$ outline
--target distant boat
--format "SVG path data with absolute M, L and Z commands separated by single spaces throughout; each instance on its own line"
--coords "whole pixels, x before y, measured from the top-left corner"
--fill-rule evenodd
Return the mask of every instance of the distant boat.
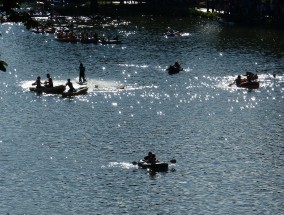
M 32 91 L 39 93 L 54 94 L 62 94 L 65 90 L 66 87 L 63 85 L 58 85 L 60 86 L 50 87 L 41 87 L 39 88 L 35 87 L 31 87 L 29 88 L 31 92 Z
M 167 68 L 168 74 L 173 75 L 171 74 L 176 74 L 183 70 L 183 68 L 174 66 L 175 65 L 172 65 Z
M 170 37 L 181 36 L 181 33 L 178 31 L 171 31 L 173 32 L 168 32 L 164 33 L 165 38 L 166 37 Z

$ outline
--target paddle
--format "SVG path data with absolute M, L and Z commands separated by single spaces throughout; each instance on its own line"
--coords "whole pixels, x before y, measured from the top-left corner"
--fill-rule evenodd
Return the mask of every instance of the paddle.
M 175 164 L 173 163 L 176 163 L 176 159 L 173 159 L 168 162 Z M 137 161 L 133 161 L 132 164 L 134 165 L 138 165 L 138 162 Z
M 235 80 L 234 82 L 228 85 L 230 88 L 234 83 L 235 85 Z

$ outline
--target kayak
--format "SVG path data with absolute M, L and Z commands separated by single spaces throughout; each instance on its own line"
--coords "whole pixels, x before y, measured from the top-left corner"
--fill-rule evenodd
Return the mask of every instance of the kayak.
M 254 89 L 258 89 L 259 87 L 259 82 L 244 82 L 240 83 L 237 87 L 243 88 Z
M 81 95 L 86 94 L 88 90 L 88 87 L 81 87 L 76 90 L 77 91 L 71 92 L 64 92 L 62 93 L 62 97 L 69 97 Z
M 42 88 L 31 87 L 29 88 L 31 92 L 32 91 L 39 93 L 54 94 L 60 94 L 64 92 L 65 90 L 65 86 L 63 85 L 58 85 L 60 86 L 50 87 L 40 87 Z
M 158 162 L 154 164 L 148 163 L 142 160 L 141 159 L 138 163 L 138 166 L 143 169 L 150 169 L 150 170 L 159 172 L 163 171 L 167 171 L 168 169 L 168 163 L 164 162 Z

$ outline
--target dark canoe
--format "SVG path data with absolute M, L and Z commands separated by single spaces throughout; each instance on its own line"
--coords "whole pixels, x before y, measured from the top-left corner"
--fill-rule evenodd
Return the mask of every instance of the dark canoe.
M 173 75 L 171 74 L 176 74 L 183 70 L 183 68 L 179 68 L 171 65 L 171 67 L 170 65 L 168 69 L 167 67 L 168 74 Z
M 65 86 L 63 85 L 58 85 L 60 86 L 50 87 L 40 87 L 42 88 L 31 87 L 29 88 L 31 92 L 32 91 L 39 93 L 54 94 L 62 94 L 65 90 Z
M 259 82 L 242 82 L 242 83 L 237 86 L 237 87 L 251 89 L 258 89 L 259 87 Z
M 64 92 L 62 93 L 62 97 L 71 97 L 81 95 L 86 94 L 88 90 L 88 87 L 82 87 L 78 88 L 75 92 Z
M 140 168 L 147 169 L 151 169 L 149 170 L 159 172 L 163 171 L 167 171 L 168 169 L 168 163 L 164 162 L 160 162 L 153 164 L 145 162 L 142 160 L 141 159 L 138 163 L 138 165 Z

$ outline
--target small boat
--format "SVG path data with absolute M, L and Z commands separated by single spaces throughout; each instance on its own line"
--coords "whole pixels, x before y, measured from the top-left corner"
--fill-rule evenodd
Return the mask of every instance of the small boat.
M 39 93 L 54 94 L 62 94 L 65 90 L 66 86 L 65 88 L 65 85 L 58 85 L 60 86 L 50 87 L 41 87 L 39 88 L 35 87 L 31 87 L 29 88 L 31 92 L 32 91 Z
M 258 75 L 256 74 L 252 74 L 254 73 L 246 72 L 248 73 L 244 76 L 247 76 L 247 78 L 241 78 L 240 74 L 235 81 L 227 86 L 229 86 L 229 87 L 233 85 L 234 84 L 236 84 L 238 88 L 239 87 L 246 88 L 255 89 L 259 88 L 259 82 L 255 81 L 258 79 Z
M 88 87 L 81 87 L 76 90 L 77 91 L 71 92 L 64 92 L 62 93 L 62 97 L 71 97 L 81 95 L 86 94 L 88 90 Z
M 167 67 L 168 74 L 170 74 L 170 75 L 178 73 L 183 70 L 183 68 L 174 66 L 175 65 L 171 65 L 171 67 L 170 65 L 168 69 Z
M 258 89 L 259 87 L 259 82 L 255 82 L 257 81 L 253 82 L 243 82 L 236 86 L 242 88 L 254 89 Z
M 36 28 L 32 29 L 32 32 L 38 34 L 44 34 L 45 33 L 44 29 L 40 28 Z
M 168 169 L 168 163 L 164 162 L 158 162 L 154 164 L 148 163 L 142 160 L 141 159 L 138 163 L 138 166 L 143 169 L 151 169 L 149 170 L 159 172 L 163 171 L 167 171 Z
M 164 34 L 165 37 L 170 37 L 181 36 L 181 33 L 178 31 L 170 27 L 169 26 Z
M 181 33 L 179 31 L 175 31 L 173 32 L 168 32 L 164 33 L 165 38 L 166 37 L 170 37 L 181 36 Z

